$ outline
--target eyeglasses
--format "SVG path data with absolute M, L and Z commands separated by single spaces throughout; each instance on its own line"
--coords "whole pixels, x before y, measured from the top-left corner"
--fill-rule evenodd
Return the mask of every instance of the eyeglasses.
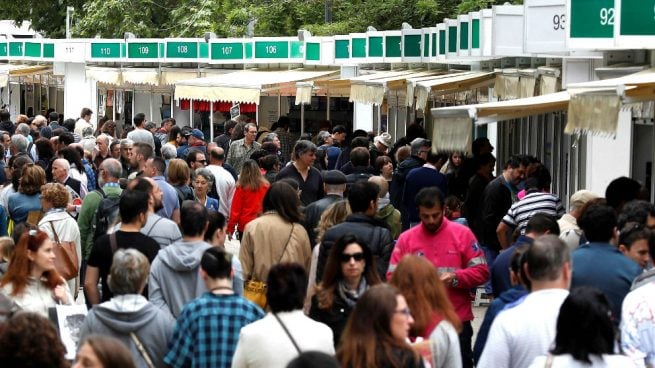
M 344 263 L 350 262 L 351 259 L 353 259 L 357 262 L 364 260 L 364 255 L 361 251 L 357 253 L 349 254 L 348 253 L 344 253 L 340 255 L 340 260 L 343 264 Z
M 403 309 L 394 311 L 394 313 L 402 314 L 406 317 L 408 318 L 411 317 L 411 310 L 409 308 L 405 308 Z
M 196 162 L 199 162 L 203 164 L 206 164 L 207 160 L 196 160 Z
M 430 153 L 430 150 L 421 150 L 420 149 L 419 154 L 425 153 L 426 154 Z

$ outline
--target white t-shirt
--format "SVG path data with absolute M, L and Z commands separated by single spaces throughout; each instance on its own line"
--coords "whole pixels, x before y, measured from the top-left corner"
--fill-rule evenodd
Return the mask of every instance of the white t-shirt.
M 650 282 L 628 293 L 623 302 L 622 309 L 622 319 L 620 328 L 621 332 L 621 344 L 625 355 L 631 358 L 638 367 L 655 366 L 655 300 L 653 297 L 655 294 L 655 282 Z
M 604 355 L 601 357 L 595 355 L 589 356 L 592 363 L 591 365 L 584 362 L 578 361 L 568 354 L 555 356 L 552 363 L 551 368 L 629 368 L 636 367 L 628 357 L 621 355 Z M 528 368 L 545 368 L 546 364 L 547 356 L 538 356 Z
M 214 175 L 215 184 L 219 197 L 219 212 L 227 218 L 229 217 L 232 202 L 236 187 L 236 183 L 233 176 L 227 170 L 220 166 L 216 165 L 209 165 L 205 167 Z
M 498 314 L 491 327 L 488 338 L 478 364 L 477 368 L 524 368 L 529 366 L 537 356 L 547 354 L 556 334 L 556 324 L 561 305 L 570 292 L 564 289 L 547 289 L 531 293 L 519 304 Z

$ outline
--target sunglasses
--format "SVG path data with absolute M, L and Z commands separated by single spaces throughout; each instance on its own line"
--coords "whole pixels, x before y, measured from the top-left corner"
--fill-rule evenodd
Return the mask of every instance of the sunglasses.
M 357 253 L 350 254 L 344 253 L 340 255 L 340 260 L 343 264 L 344 263 L 350 262 L 351 258 L 358 262 L 364 260 L 364 255 L 361 251 Z

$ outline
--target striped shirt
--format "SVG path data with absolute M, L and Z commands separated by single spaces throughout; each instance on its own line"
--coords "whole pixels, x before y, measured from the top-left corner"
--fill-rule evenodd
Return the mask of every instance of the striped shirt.
M 518 227 L 521 234 L 525 234 L 525 229 L 530 218 L 538 213 L 542 213 L 558 219 L 565 214 L 565 210 L 559 198 L 555 194 L 540 192 L 535 192 L 526 195 L 525 197 L 512 205 L 502 220 L 506 225 L 514 229 Z

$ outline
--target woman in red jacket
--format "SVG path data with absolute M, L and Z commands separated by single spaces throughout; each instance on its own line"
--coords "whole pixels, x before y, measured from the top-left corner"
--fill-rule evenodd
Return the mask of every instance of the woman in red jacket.
M 262 212 L 262 205 L 263 199 L 270 185 L 268 181 L 263 177 L 256 162 L 253 160 L 249 159 L 244 162 L 236 187 L 235 193 L 232 202 L 228 226 L 228 232 L 233 234 L 235 225 L 239 234 L 243 233 L 245 226 Z

